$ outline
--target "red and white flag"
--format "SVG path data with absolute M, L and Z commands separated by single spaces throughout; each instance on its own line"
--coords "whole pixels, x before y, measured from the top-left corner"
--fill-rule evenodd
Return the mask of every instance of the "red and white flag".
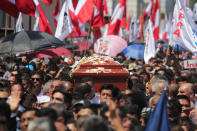
M 56 1 L 55 9 L 52 15 L 54 19 L 54 23 L 57 28 L 57 22 L 59 17 L 60 11 L 60 6 L 59 8 L 60 4 L 59 6 L 59 0 Z
M 39 0 L 33 0 L 35 5 L 36 5 L 36 9 L 38 10 L 39 24 L 40 31 L 50 33 L 48 34 L 53 34 L 50 24 L 49 24 L 45 15 L 38 1 Z
M 153 0 L 150 0 L 150 1 L 145 11 L 144 12 L 144 20 L 145 20 L 150 16 L 151 16 L 152 11 L 153 7 Z
M 176 3 L 174 8 L 173 19 L 172 29 L 172 33 L 170 36 L 170 42 L 169 42 L 171 46 L 175 46 L 178 45 L 196 55 L 197 55 L 197 27 L 195 23 L 194 22 L 193 18 L 188 13 L 186 9 L 186 7 L 183 0 L 176 0 Z
M 48 6 L 50 6 L 52 4 L 52 0 L 39 0 L 43 2 Z
M 100 27 L 105 25 L 104 12 L 104 0 L 96 0 L 95 3 L 94 10 L 91 21 L 90 22 L 90 26 L 96 27 Z
M 79 20 L 82 24 L 84 24 L 89 20 L 91 19 L 93 14 L 94 8 L 95 3 L 94 2 L 96 1 L 92 0 L 79 0 L 76 8 L 75 13 L 77 16 Z
M 150 1 L 145 11 L 143 11 L 143 13 L 140 17 L 140 23 L 139 32 L 137 38 L 139 40 L 144 38 L 144 31 L 143 33 L 144 29 L 144 24 L 147 19 L 148 17 L 149 19 L 149 15 L 150 17 L 153 9 L 153 0 L 150 0 Z
M 151 15 L 151 20 L 153 27 L 153 31 L 154 39 L 157 40 L 159 39 L 159 15 L 160 17 L 159 10 L 159 0 L 156 0 L 153 10 L 153 11 Z
M 118 35 L 120 31 L 122 21 L 123 19 L 123 23 L 125 19 L 126 20 L 126 18 L 124 17 L 126 17 L 125 13 L 126 13 L 125 9 L 126 11 L 126 0 L 120 0 L 115 9 L 112 15 L 111 20 L 109 24 L 107 29 L 107 33 L 104 34 L 111 35 Z M 125 25 L 126 23 L 126 22 L 125 20 Z
M 16 4 L 16 6 L 21 12 L 30 16 L 37 17 L 39 17 L 39 30 L 43 32 L 46 32 L 50 34 L 53 34 L 52 30 L 43 11 L 40 5 L 38 0 L 15 0 Z
M 74 12 L 75 12 L 73 5 L 72 0 L 69 0 L 65 1 L 62 7 L 59 17 L 57 26 L 55 34 L 55 37 L 59 38 L 60 40 L 64 40 L 68 35 L 74 31 L 75 32 L 79 33 L 79 34 L 81 33 L 80 30 L 78 19 Z
M 16 18 L 17 18 L 19 14 L 19 10 L 17 8 L 15 4 L 15 1 L 13 0 L 0 0 L 0 10 L 2 10 L 9 14 L 10 15 Z

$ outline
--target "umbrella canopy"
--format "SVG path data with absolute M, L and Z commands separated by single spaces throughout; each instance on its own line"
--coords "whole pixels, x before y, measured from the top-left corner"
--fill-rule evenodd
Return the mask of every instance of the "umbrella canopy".
M 60 47 L 62 46 L 66 46 L 66 44 L 62 41 L 58 39 L 51 35 L 44 32 L 36 31 L 22 31 L 20 32 L 14 33 L 9 35 L 1 40 L 0 45 L 0 54 L 14 54 L 24 52 L 38 51 L 47 49 Z
M 78 46 L 78 49 L 74 50 L 77 51 L 81 51 L 88 50 L 91 46 L 93 43 L 94 42 L 88 41 L 88 42 L 86 40 L 80 41 L 75 44 Z
M 72 55 L 72 54 L 68 49 L 63 47 L 59 47 L 59 48 L 52 49 L 48 49 L 40 51 L 30 52 L 27 53 L 29 57 L 42 58 L 46 57 L 51 58 L 56 58 L 67 55 Z
M 94 51 L 98 54 L 106 55 L 114 57 L 115 56 L 119 53 L 123 51 L 127 46 L 127 42 L 125 40 L 118 36 L 112 35 L 108 35 L 110 36 L 103 37 L 97 40 L 97 41 L 94 45 Z
M 126 56 L 136 59 L 143 59 L 144 47 L 144 45 L 136 44 L 134 44 L 127 47 L 127 48 L 123 50 L 123 54 Z
M 143 40 L 135 40 L 137 41 L 129 42 L 128 45 L 129 46 L 133 44 L 137 44 L 144 45 L 145 43 L 145 41 Z
M 88 33 L 84 31 L 83 32 L 81 29 L 80 34 L 78 32 L 74 31 L 67 36 L 67 38 L 72 37 L 74 38 L 79 37 L 83 37 L 88 36 Z

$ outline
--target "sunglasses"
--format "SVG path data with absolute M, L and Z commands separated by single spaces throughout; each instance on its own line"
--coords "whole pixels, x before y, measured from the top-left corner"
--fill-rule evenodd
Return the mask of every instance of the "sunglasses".
M 41 81 L 41 78 L 32 78 L 32 81 L 36 80 L 37 81 Z

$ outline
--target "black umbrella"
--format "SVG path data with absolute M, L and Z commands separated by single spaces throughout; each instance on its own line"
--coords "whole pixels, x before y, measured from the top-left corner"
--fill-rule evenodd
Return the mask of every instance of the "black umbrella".
M 0 42 L 0 54 L 14 54 L 24 52 L 39 51 L 47 49 L 61 47 L 61 46 L 65 46 L 69 45 L 64 42 L 51 35 L 44 32 L 34 31 L 22 31 L 20 32 L 15 33 L 8 35 L 8 36 L 1 39 Z

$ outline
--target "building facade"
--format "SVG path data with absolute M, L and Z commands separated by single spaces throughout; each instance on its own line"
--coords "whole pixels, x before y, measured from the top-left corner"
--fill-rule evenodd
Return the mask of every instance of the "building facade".
M 142 13 L 142 11 L 146 9 L 147 3 L 148 5 L 149 0 L 127 0 L 127 16 L 133 16 L 137 19 L 139 18 Z M 4 34 L 5 30 L 5 26 L 7 25 L 8 32 L 12 32 L 15 29 L 16 19 L 10 16 L 6 17 L 5 13 L 2 11 L 0 11 L 0 32 L 1 30 L 0 36 L 1 38 Z M 53 0 L 53 4 L 51 6 L 47 7 L 44 3 L 40 2 L 41 5 L 45 13 L 50 24 L 52 28 L 53 32 L 55 32 L 55 28 L 54 21 L 52 17 L 52 13 L 53 13 L 56 1 L 57 0 Z M 159 0 L 160 2 L 160 12 L 161 14 L 165 14 L 166 11 L 172 11 L 173 7 L 173 4 L 168 4 L 170 3 L 174 3 L 175 0 Z M 35 18 L 27 16 L 28 15 L 23 14 L 23 21 L 24 25 L 23 25 L 25 30 L 32 30 L 35 22 Z M 107 3 L 109 12 L 109 16 L 112 14 L 113 10 L 118 2 L 120 0 L 107 0 Z M 195 0 L 186 0 L 187 5 L 191 7 L 189 8 L 193 8 L 193 7 Z M 63 0 L 60 0 L 60 5 L 62 5 L 63 4 Z M 162 19 L 164 19 L 163 17 Z

